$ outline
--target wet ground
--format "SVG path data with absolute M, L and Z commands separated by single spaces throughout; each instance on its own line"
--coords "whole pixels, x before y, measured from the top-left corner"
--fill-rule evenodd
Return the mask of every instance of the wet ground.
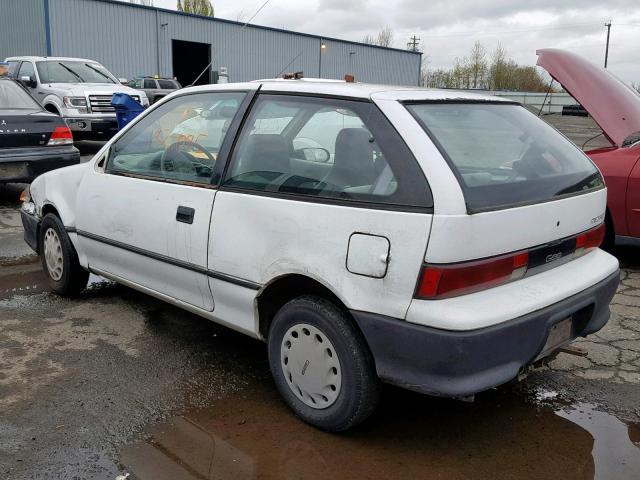
M 548 367 L 531 374 L 527 379 L 478 395 L 474 403 L 432 398 L 389 387 L 384 390 L 381 407 L 369 421 L 352 432 L 340 435 L 324 434 L 296 420 L 279 399 L 270 378 L 263 344 L 99 277 L 91 277 L 91 287 L 75 300 L 62 299 L 46 292 L 46 280 L 37 259 L 15 239 L 22 237 L 17 212 L 18 187 L 0 190 L 0 478 L 11 480 L 38 478 L 114 479 L 129 474 L 129 480 L 281 478 L 315 478 L 540 479 L 640 479 L 640 256 L 636 250 L 616 251 L 624 266 L 622 284 L 613 302 L 611 322 L 599 333 L 577 343 L 587 356 L 560 354 Z

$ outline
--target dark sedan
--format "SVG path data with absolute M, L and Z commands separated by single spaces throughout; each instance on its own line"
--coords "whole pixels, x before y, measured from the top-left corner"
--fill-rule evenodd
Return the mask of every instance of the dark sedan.
M 80 153 L 74 146 L 71 132 L 61 117 L 46 111 L 24 88 L 12 79 L 0 77 L 0 184 L 29 182 L 42 173 L 58 168 L 80 163 Z

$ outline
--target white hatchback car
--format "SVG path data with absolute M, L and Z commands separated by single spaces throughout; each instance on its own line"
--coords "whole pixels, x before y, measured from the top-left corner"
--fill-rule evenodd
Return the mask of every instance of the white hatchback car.
M 170 95 L 140 116 L 103 147 L 90 162 L 46 173 L 34 181 L 24 200 L 22 214 L 26 241 L 41 255 L 54 292 L 73 295 L 84 289 L 91 271 L 267 342 L 272 375 L 285 401 L 303 420 L 328 431 L 346 430 L 362 421 L 374 410 L 380 390 L 380 380 L 432 395 L 466 397 L 515 379 L 523 369 L 580 336 L 598 331 L 609 320 L 609 304 L 619 282 L 618 260 L 600 249 L 607 193 L 600 172 L 580 150 L 521 105 L 495 98 L 454 92 L 308 80 L 275 80 L 188 88 Z

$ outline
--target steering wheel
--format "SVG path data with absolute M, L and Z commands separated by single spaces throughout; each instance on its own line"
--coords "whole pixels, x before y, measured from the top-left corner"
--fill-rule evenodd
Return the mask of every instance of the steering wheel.
M 199 144 L 188 140 L 181 140 L 172 144 L 164 151 L 160 160 L 160 168 L 162 172 L 166 171 L 165 166 L 167 161 L 171 162 L 173 167 L 173 171 L 177 171 L 181 170 L 176 166 L 181 165 L 187 168 L 190 174 L 195 172 L 194 163 L 190 160 L 184 158 L 186 146 L 203 152 L 211 163 L 211 165 L 207 165 L 200 162 L 195 162 L 207 168 L 212 169 L 215 162 L 215 159 L 208 150 Z

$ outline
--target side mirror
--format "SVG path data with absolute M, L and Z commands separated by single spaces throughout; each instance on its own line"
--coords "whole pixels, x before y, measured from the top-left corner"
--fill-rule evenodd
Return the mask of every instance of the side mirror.
M 20 77 L 20 82 L 27 87 L 29 87 L 33 88 L 37 86 L 37 83 L 34 77 L 28 76 L 24 76 Z
M 309 147 L 307 148 L 302 148 L 297 151 L 302 153 L 304 159 L 309 161 L 321 163 L 325 163 L 329 161 L 331 157 L 330 153 L 327 149 L 320 147 Z
M 118 80 L 120 83 L 120 84 L 124 85 L 128 85 L 129 83 L 128 79 L 124 78 L 118 78 Z

